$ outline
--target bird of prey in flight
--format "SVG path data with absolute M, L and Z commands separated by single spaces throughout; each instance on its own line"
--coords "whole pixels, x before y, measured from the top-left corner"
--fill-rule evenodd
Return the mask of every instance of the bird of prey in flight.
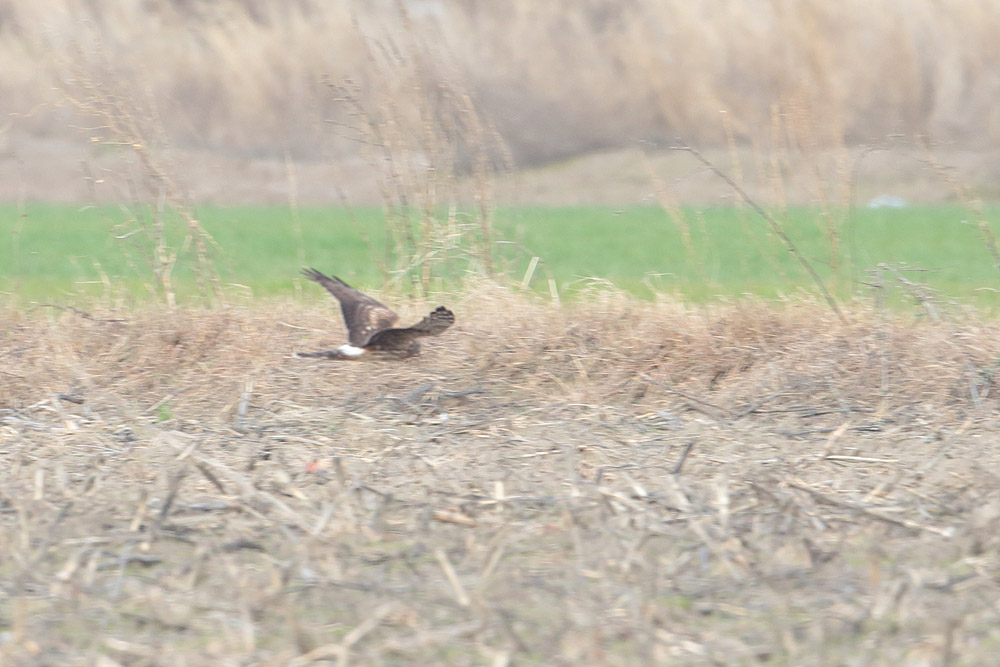
M 440 335 L 454 323 L 454 313 L 441 305 L 413 326 L 402 328 L 394 328 L 398 315 L 383 304 L 351 287 L 337 277 L 329 277 L 313 268 L 302 269 L 303 275 L 322 286 L 338 300 L 348 332 L 348 342 L 337 349 L 310 353 L 297 353 L 298 357 L 315 357 L 333 359 L 355 359 L 365 356 L 381 356 L 400 359 L 414 356 L 420 353 L 420 337 Z

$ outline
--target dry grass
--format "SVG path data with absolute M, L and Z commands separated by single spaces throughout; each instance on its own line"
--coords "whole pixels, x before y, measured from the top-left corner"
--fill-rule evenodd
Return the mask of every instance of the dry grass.
M 857 306 L 843 319 L 813 303 L 719 305 L 697 309 L 597 292 L 566 308 L 483 284 L 447 298 L 460 322 L 408 363 L 332 363 L 295 359 L 291 353 L 341 342 L 333 307 L 275 303 L 103 314 L 70 309 L 3 310 L 0 341 L 0 571 L 0 662 L 7 664 L 361 664 L 944 663 L 988 663 L 996 653 L 1000 564 L 997 421 L 1000 327 L 923 302 L 932 322 Z M 490 174 L 509 143 L 522 163 L 680 133 L 699 143 L 728 145 L 735 184 L 743 186 L 739 151 L 750 145 L 757 173 L 780 203 L 794 155 L 811 165 L 809 198 L 824 212 L 833 257 L 850 174 L 849 141 L 897 131 L 955 139 L 996 135 L 996 19 L 987 0 L 884 2 L 727 2 L 620 5 L 457 2 L 412 4 L 428 14 L 293 2 L 0 2 L 0 55 L 7 64 L 0 96 L 18 115 L 0 129 L 8 144 L 63 126 L 84 123 L 97 151 L 118 151 L 141 168 L 96 172 L 90 187 L 109 177 L 136 211 L 173 209 L 189 231 L 179 246 L 166 245 L 163 222 L 150 221 L 157 265 L 168 276 L 176 255 L 201 239 L 191 196 L 171 159 L 177 148 L 282 155 L 289 205 L 297 210 L 297 156 L 335 160 L 374 150 L 382 198 L 408 270 L 430 289 L 430 260 L 459 256 L 490 273 Z M 458 173 L 470 169 L 479 210 L 472 224 L 457 219 Z M 32 75 L 45 63 L 60 92 L 41 91 Z M 318 82 L 351 79 L 331 95 Z M 410 303 L 404 316 L 422 315 L 429 303 Z M 668 180 L 650 158 L 652 180 Z
M 999 52 L 992 37 L 1000 30 L 993 0 L 893 0 L 872 5 L 858 0 L 830 4 L 823 0 L 675 3 L 537 2 L 481 3 L 462 0 L 369 3 L 124 1 L 41 0 L 32 4 L 0 0 L 0 115 L 0 198 L 11 200 L 129 201 L 156 206 L 142 191 L 162 192 L 199 240 L 191 202 L 384 204 L 402 263 L 427 288 L 426 256 L 446 252 L 490 271 L 490 202 L 651 202 L 650 170 L 684 202 L 716 203 L 732 194 L 698 171 L 694 162 L 654 156 L 647 164 L 635 151 L 672 145 L 678 136 L 723 165 L 729 156 L 737 183 L 766 205 L 803 204 L 819 206 L 835 252 L 851 177 L 851 146 L 880 146 L 892 152 L 863 162 L 857 191 L 862 200 L 890 191 L 915 201 L 996 198 Z M 520 175 L 494 189 L 489 176 L 508 167 L 536 165 L 601 149 L 588 166 Z M 932 177 L 927 162 L 912 164 L 927 146 L 957 172 Z M 105 111 L 126 109 L 139 132 L 116 130 Z M 467 241 L 478 228 L 482 248 L 450 247 L 457 226 Z M 454 217 L 458 195 L 477 212 L 470 223 Z M 964 194 L 942 185 L 943 180 L 967 184 Z M 155 261 L 170 266 L 169 250 Z M 411 222 L 423 232 L 409 239 Z
M 604 0 L 490 3 L 450 0 L 407 3 L 213 2 L 158 2 L 46 0 L 30 3 L 0 0 L 0 58 L 5 64 L 0 91 L 4 113 L 35 114 L 18 122 L 46 135 L 66 118 L 36 105 L 59 105 L 62 98 L 38 77 L 67 82 L 59 61 L 78 44 L 83 50 L 82 66 L 99 65 L 101 47 L 117 70 L 106 83 L 116 92 L 147 91 L 156 99 L 173 140 L 187 146 L 273 154 L 289 148 L 298 156 L 353 151 L 351 142 L 318 142 L 318 127 L 326 115 L 319 80 L 349 76 L 366 89 L 379 86 L 382 76 L 369 48 L 391 59 L 401 42 L 423 43 L 430 80 L 463 77 L 524 164 L 650 138 L 682 137 L 701 146 L 725 143 L 726 130 L 718 112 L 726 109 L 738 139 L 767 140 L 776 108 L 784 115 L 810 114 L 824 140 L 868 142 L 894 132 L 975 143 L 999 136 L 1000 122 L 994 103 L 1000 87 L 996 39 L 1000 23 L 994 0 L 888 0 L 875 6 L 863 0 L 828 3 L 823 0 L 674 3 L 609 3 Z
M 646 304 L 601 294 L 572 307 L 556 307 L 486 285 L 446 299 L 460 317 L 455 329 L 425 345 L 424 356 L 407 363 L 316 363 L 290 354 L 341 342 L 342 332 L 331 307 L 281 304 L 87 317 L 73 311 L 3 311 L 0 379 L 0 585 L 8 602 L 0 611 L 0 660 L 7 664 L 302 664 L 323 659 L 342 664 L 555 664 L 748 663 L 985 664 L 1000 642 L 995 605 L 1000 570 L 997 389 L 1000 332 L 995 322 L 930 323 L 855 311 L 846 325 L 818 305 L 792 302 L 779 309 L 749 304 L 689 310 L 668 302 Z M 404 317 L 420 314 L 428 304 L 408 304 Z

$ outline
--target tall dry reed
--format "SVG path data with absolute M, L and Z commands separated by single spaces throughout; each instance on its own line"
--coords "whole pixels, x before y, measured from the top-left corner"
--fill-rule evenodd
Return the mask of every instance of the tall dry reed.
M 603 0 L 493 3 L 447 0 L 404 3 L 156 2 L 45 0 L 29 3 L 1 0 L 0 9 L 0 61 L 5 62 L 0 97 L 3 112 L 30 115 L 17 121 L 28 131 L 66 132 L 52 122 L 62 98 L 45 83 L 59 77 L 58 58 L 73 43 L 102 42 L 124 78 L 142 82 L 160 108 L 168 135 L 180 144 L 239 152 L 314 155 L 322 97 L 321 77 L 354 79 L 363 89 L 382 73 L 365 44 L 415 39 L 425 46 L 427 75 L 468 82 L 468 91 L 497 126 L 521 165 L 655 136 L 667 140 L 679 135 L 698 146 L 725 144 L 727 131 L 717 117 L 721 109 L 731 114 L 733 135 L 742 142 L 769 134 L 774 107 L 822 110 L 823 135 L 866 143 L 895 132 L 953 141 L 995 141 L 1000 134 L 997 110 L 1000 18 L 996 0 L 907 0 L 779 3 L 761 0 L 660 3 L 610 3 Z M 356 147 L 346 140 L 335 148 L 351 155 Z

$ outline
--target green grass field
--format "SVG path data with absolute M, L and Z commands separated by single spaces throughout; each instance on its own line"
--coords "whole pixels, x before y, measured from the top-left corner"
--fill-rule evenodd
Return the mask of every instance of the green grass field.
M 513 279 L 520 280 L 533 254 L 542 260 L 533 285 L 546 290 L 545 277 L 552 276 L 564 297 L 600 279 L 645 298 L 658 291 L 698 302 L 750 293 L 767 298 L 816 289 L 803 269 L 756 214 L 731 208 L 685 209 L 689 239 L 686 244 L 680 226 L 658 207 L 620 208 L 503 208 L 496 213 L 497 238 L 518 243 L 497 245 L 499 259 Z M 999 303 L 1000 274 L 968 211 L 959 207 L 939 206 L 857 211 L 855 219 L 838 221 L 838 250 L 834 256 L 825 223 L 813 209 L 794 209 L 777 215 L 786 230 L 839 297 L 866 292 L 872 268 L 882 263 L 922 270 L 907 272 L 908 279 L 932 286 L 945 296 L 995 311 Z M 287 207 L 204 207 L 197 214 L 219 245 L 216 264 L 226 286 L 255 295 L 292 294 L 300 265 L 312 265 L 365 287 L 383 282 L 372 256 L 385 246 L 379 209 L 302 209 L 296 226 Z M 121 225 L 128 217 L 121 209 L 31 204 L 21 213 L 12 205 L 0 206 L 0 290 L 22 301 L 68 301 L 78 296 L 102 294 L 102 273 L 116 289 L 124 286 L 139 298 L 150 281 L 149 242 L 143 233 L 129 235 Z M 190 261 L 182 259 L 175 269 L 175 284 L 182 297 L 195 291 Z M 1000 233 L 1000 207 L 986 211 L 995 233 Z M 178 224 L 170 243 L 179 245 Z M 374 250 L 362 238 L 368 236 Z

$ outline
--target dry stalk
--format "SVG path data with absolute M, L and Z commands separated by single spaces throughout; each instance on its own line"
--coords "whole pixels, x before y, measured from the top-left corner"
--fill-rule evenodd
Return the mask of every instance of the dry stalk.
M 943 528 L 938 526 L 925 524 L 911 519 L 891 517 L 875 509 L 842 500 L 821 492 L 800 480 L 792 479 L 787 481 L 788 486 L 805 491 L 818 500 L 824 503 L 856 512 L 880 521 L 914 530 L 928 532 L 943 537 L 949 538 L 954 536 L 956 532 L 954 527 Z
M 856 235 L 857 219 L 856 215 L 857 201 L 857 192 L 862 164 L 866 157 L 876 152 L 887 149 L 876 146 L 869 146 L 862 149 L 853 162 L 850 174 L 848 201 L 848 211 L 846 225 L 846 229 L 852 284 L 857 284 L 860 279 L 857 262 L 858 253 Z
M 646 170 L 653 184 L 655 195 L 660 206 L 667 214 L 678 229 L 688 262 L 692 266 L 696 266 L 702 274 L 702 278 L 705 279 L 705 262 L 698 261 L 691 235 L 691 225 L 683 209 L 677 200 L 671 193 L 655 170 L 647 152 L 643 150 L 642 155 Z
M 95 136 L 92 140 L 130 153 L 136 160 L 138 181 L 132 189 L 132 204 L 128 205 L 133 223 L 138 224 L 151 242 L 153 276 L 169 307 L 176 308 L 176 298 L 171 276 L 179 257 L 192 245 L 194 250 L 195 272 L 203 296 L 222 297 L 221 281 L 212 259 L 212 249 L 219 250 L 214 240 L 196 217 L 193 204 L 185 197 L 161 161 L 161 155 L 168 147 L 165 129 L 150 91 L 141 92 L 128 86 L 112 64 L 102 43 L 98 41 L 95 52 L 100 68 L 97 73 L 88 72 L 83 65 L 88 59 L 81 46 L 76 45 L 75 60 L 62 60 L 63 74 L 62 92 L 70 103 L 89 117 L 97 119 L 101 126 L 92 129 L 102 132 L 102 136 Z M 187 229 L 181 245 L 171 245 L 167 238 L 169 228 L 167 217 L 175 214 Z M 149 215 L 152 222 L 144 229 L 141 223 Z M 119 238 L 129 238 L 135 232 L 125 232 Z
M 921 146 L 923 153 L 922 161 L 932 167 L 942 181 L 950 187 L 961 204 L 975 216 L 977 228 L 984 245 L 993 258 L 995 267 L 1000 271 L 1000 246 L 994 233 L 984 213 L 982 200 L 973 196 L 968 187 L 957 179 L 954 175 L 954 171 L 939 162 L 932 152 L 928 144 L 924 142 Z
M 385 256 L 379 260 L 397 280 L 409 279 L 419 292 L 426 294 L 434 277 L 460 278 L 470 271 L 490 276 L 496 274 L 491 177 L 497 157 L 507 155 L 497 130 L 488 122 L 457 74 L 442 74 L 440 64 L 413 32 L 410 23 L 400 37 L 364 40 L 369 67 L 382 73 L 366 88 L 347 78 L 338 84 L 328 83 L 333 102 L 341 108 L 348 121 L 330 120 L 331 124 L 368 148 L 376 173 L 380 174 L 379 187 L 385 213 Z M 471 214 L 465 213 L 457 175 L 471 170 L 473 207 Z
M 686 145 L 670 147 L 674 150 L 678 150 L 688 152 L 730 186 L 740 197 L 747 204 L 766 221 L 773 232 L 780 238 L 787 248 L 797 259 L 818 287 L 824 299 L 843 324 L 849 323 L 822 279 L 809 261 L 800 251 L 778 222 L 769 214 L 753 199 L 727 174 L 717 167 L 694 148 Z
M 878 145 L 865 147 L 855 159 L 851 172 L 849 196 L 851 226 L 848 231 L 853 235 L 853 222 L 860 168 L 864 158 L 876 152 L 886 151 L 929 167 L 945 185 L 949 187 L 959 203 L 974 216 L 981 241 L 994 260 L 994 266 L 1000 270 L 1000 246 L 990 224 L 985 215 L 982 199 L 975 197 L 970 188 L 955 176 L 955 170 L 939 161 L 926 141 L 919 141 L 917 147 L 920 153 L 916 155 L 886 146 Z M 899 135 L 892 135 L 890 139 L 899 139 Z
M 349 632 L 340 643 L 321 646 L 297 657 L 288 664 L 298 667 L 312 664 L 317 661 L 332 658 L 337 659 L 339 665 L 344 666 L 348 664 L 351 648 L 380 626 L 385 618 L 398 609 L 399 605 L 395 602 L 388 602 L 378 607 L 363 621 Z
M 851 646 L 868 641 L 877 661 L 941 631 L 942 608 L 961 620 L 961 651 L 988 665 L 992 646 L 1000 501 L 992 471 L 999 456 L 996 387 L 979 384 L 978 402 L 965 393 L 968 360 L 987 370 L 1000 358 L 1000 324 L 976 319 L 954 323 L 858 309 L 846 328 L 822 302 L 792 300 L 779 310 L 747 303 L 691 309 L 671 302 L 639 303 L 617 293 L 559 307 L 487 282 L 455 299 L 480 305 L 476 316 L 408 362 L 365 365 L 290 363 L 288 352 L 329 331 L 329 306 L 282 302 L 214 309 L 137 310 L 113 326 L 64 311 L 3 311 L 3 363 L 0 369 L 0 441 L 10 463 L 0 469 L 0 585 L 12 596 L 11 641 L 0 642 L 0 663 L 58 662 L 70 651 L 120 649 L 119 661 L 148 659 L 128 651 L 152 647 L 197 664 L 207 648 L 222 662 L 476 663 L 492 657 L 563 664 L 699 662 L 707 655 L 772 656 L 797 664 L 849 662 Z M 671 390 L 706 401 L 741 419 L 706 419 L 692 407 L 718 412 Z M 863 623 L 875 610 L 895 627 L 889 639 Z M 149 407 L 172 395 L 170 421 L 149 420 Z M 843 622 L 808 613 L 831 599 L 843 610 Z M 879 345 L 885 345 L 889 392 L 880 392 Z M 776 634 L 817 638 L 788 645 Z M 179 345 L 162 338 L 167 329 L 182 332 Z M 85 399 L 81 405 L 56 398 L 62 392 Z M 792 442 L 782 433 L 809 430 Z
M 842 119 L 827 106 L 800 91 L 784 105 L 786 112 L 784 117 L 790 143 L 797 147 L 808 169 L 812 199 L 818 206 L 821 220 L 825 223 L 825 231 L 829 253 L 829 262 L 832 272 L 836 275 L 840 260 L 840 237 L 838 225 L 839 210 L 850 194 L 849 172 L 845 168 L 847 161 L 847 148 L 844 142 L 845 131 Z M 835 176 L 832 180 L 827 177 L 825 166 Z
M 471 601 L 455 571 L 449 559 L 443 549 L 436 549 L 434 554 L 446 577 L 451 587 L 457 603 L 462 607 L 470 607 Z

